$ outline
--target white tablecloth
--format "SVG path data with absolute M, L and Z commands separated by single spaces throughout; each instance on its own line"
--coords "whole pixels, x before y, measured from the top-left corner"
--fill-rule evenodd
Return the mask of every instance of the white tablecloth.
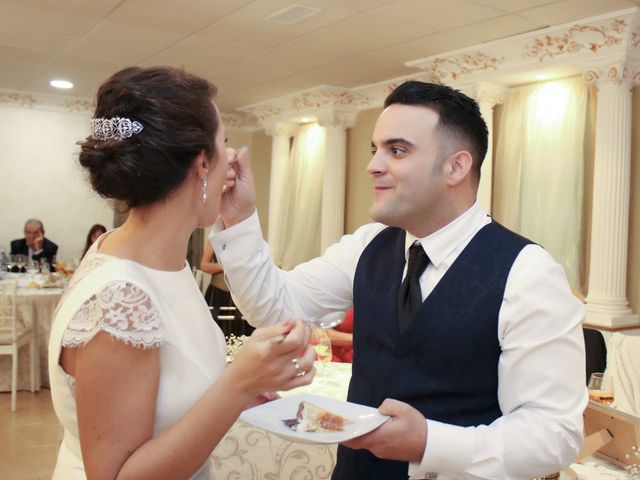
M 56 288 L 46 289 L 39 289 L 19 288 L 17 295 L 17 311 L 18 321 L 35 329 L 38 343 L 39 363 L 37 385 L 49 387 L 48 370 L 48 359 L 47 354 L 49 337 L 52 319 L 56 306 L 62 295 L 63 289 Z M 18 389 L 27 391 L 30 387 L 29 372 L 29 346 L 24 346 L 19 353 Z M 0 359 L 0 391 L 11 391 L 11 357 L 2 355 Z

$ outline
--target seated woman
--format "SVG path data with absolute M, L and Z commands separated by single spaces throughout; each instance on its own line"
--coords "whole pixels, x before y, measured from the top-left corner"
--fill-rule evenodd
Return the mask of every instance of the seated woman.
M 210 242 L 206 241 L 203 254 L 200 265 L 200 269 L 204 272 L 211 274 L 211 282 L 205 294 L 205 298 L 209 306 L 213 307 L 212 314 L 214 318 L 226 336 L 233 334 L 234 336 L 250 335 L 254 329 L 247 321 L 243 319 L 241 313 L 237 310 L 233 301 L 224 277 L 223 266 L 217 262 L 216 257 Z M 227 312 L 219 307 L 233 307 L 234 310 Z M 233 319 L 219 319 L 220 315 L 225 316 L 233 316 Z
M 84 257 L 91 246 L 102 234 L 106 233 L 106 229 L 103 225 L 99 224 L 94 224 L 90 229 L 87 235 L 86 241 L 84 250 L 81 257 Z
M 308 346 L 309 332 L 298 319 L 255 332 L 230 366 L 225 368 L 225 338 L 214 322 L 186 261 L 188 242 L 194 228 L 211 225 L 227 201 L 223 188 L 234 189 L 235 175 L 227 160 L 234 150 L 225 150 L 223 121 L 212 98 L 216 90 L 209 82 L 178 69 L 130 67 L 115 74 L 100 87 L 90 135 L 81 145 L 80 164 L 86 169 L 95 191 L 103 197 L 125 201 L 131 211 L 125 223 L 92 245 L 70 283 L 56 311 L 49 344 L 49 370 L 53 406 L 65 430 L 53 476 L 54 480 L 136 478 L 208 479 L 209 454 L 245 408 L 264 400 L 266 392 L 291 389 L 311 382 L 314 351 Z M 269 341 L 282 335 L 283 341 Z

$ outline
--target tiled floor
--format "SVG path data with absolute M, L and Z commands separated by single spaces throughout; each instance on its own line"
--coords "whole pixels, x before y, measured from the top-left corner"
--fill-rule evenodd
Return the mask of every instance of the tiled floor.
M 55 465 L 58 445 L 62 437 L 62 428 L 59 424 L 53 410 L 51 401 L 50 390 L 42 388 L 38 393 L 18 392 L 17 407 L 16 412 L 12 413 L 10 407 L 10 393 L 0 393 L 0 480 L 41 480 L 50 479 Z

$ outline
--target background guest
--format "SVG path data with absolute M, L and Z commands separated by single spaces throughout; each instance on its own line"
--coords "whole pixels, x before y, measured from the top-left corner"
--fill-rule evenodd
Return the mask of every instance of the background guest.
M 24 229 L 24 238 L 11 241 L 11 255 L 24 255 L 31 259 L 38 261 L 43 258 L 48 262 L 51 268 L 53 268 L 53 257 L 57 254 L 58 246 L 53 242 L 46 238 L 43 223 L 37 219 L 30 219 L 25 222 Z
M 86 240 L 85 247 L 83 251 L 82 257 L 84 257 L 90 247 L 102 234 L 106 233 L 106 229 L 103 225 L 99 224 L 94 224 L 88 232 Z
M 226 336 L 233 334 L 237 336 L 250 335 L 254 328 L 250 325 L 242 318 L 242 314 L 237 310 L 230 293 L 224 277 L 224 273 L 222 265 L 218 262 L 210 242 L 206 241 L 203 254 L 200 264 L 200 269 L 204 272 L 211 274 L 211 282 L 205 294 L 205 298 L 209 306 L 213 307 L 212 313 L 216 321 Z M 218 315 L 225 315 L 225 311 L 220 307 L 232 307 L 236 310 L 231 310 L 226 314 L 235 316 L 233 320 L 219 320 Z

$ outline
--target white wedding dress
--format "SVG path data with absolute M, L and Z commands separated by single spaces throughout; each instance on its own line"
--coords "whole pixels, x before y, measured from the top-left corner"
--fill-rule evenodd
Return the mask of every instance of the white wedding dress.
M 159 348 L 160 378 L 154 429 L 154 437 L 176 422 L 220 376 L 225 366 L 226 346 L 223 334 L 211 317 L 208 307 L 194 280 L 188 265 L 180 271 L 172 272 L 155 270 L 130 261 L 95 252 L 102 238 L 91 247 L 73 278 L 56 311 L 52 327 L 49 348 L 49 372 L 53 405 L 59 419 L 64 428 L 64 437 L 59 450 L 57 463 L 53 476 L 54 480 L 86 480 L 81 454 L 74 393 L 75 379 L 67 374 L 58 364 L 62 346 L 76 347 L 84 345 L 99 331 L 106 331 L 116 339 L 139 348 Z M 208 479 L 208 461 L 192 478 L 200 480 Z

